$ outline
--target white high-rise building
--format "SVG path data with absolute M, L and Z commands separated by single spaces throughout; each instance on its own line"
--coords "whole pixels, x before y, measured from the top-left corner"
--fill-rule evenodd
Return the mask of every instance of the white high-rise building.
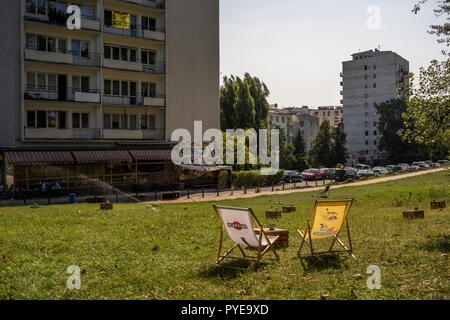
M 385 155 L 378 150 L 378 144 L 380 137 L 377 127 L 378 116 L 375 105 L 401 96 L 401 90 L 405 85 L 409 71 L 409 62 L 394 52 L 390 51 L 369 50 L 364 52 L 355 53 L 352 60 L 343 62 L 343 69 L 341 86 L 343 86 L 341 93 L 343 97 L 342 103 L 344 108 L 344 124 L 347 137 L 347 145 L 350 155 L 350 163 L 374 163 L 384 159 Z

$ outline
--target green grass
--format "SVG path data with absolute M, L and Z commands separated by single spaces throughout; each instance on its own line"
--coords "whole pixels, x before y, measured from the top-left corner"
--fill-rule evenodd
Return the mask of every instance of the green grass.
M 303 265 L 295 255 L 300 240 L 295 231 L 299 227 L 304 228 L 317 192 L 269 196 L 219 202 L 223 205 L 253 208 L 263 224 L 268 225 L 264 211 L 273 207 L 276 201 L 297 206 L 297 212 L 285 214 L 276 225 L 290 230 L 290 248 L 279 250 L 281 262 L 268 261 L 255 271 L 243 272 L 212 266 L 217 254 L 220 224 L 209 203 L 162 205 L 151 207 L 129 204 L 115 205 L 113 211 L 102 212 L 97 205 L 82 204 L 43 207 L 39 209 L 24 207 L 0 208 L 0 299 L 319 299 L 323 295 L 328 295 L 328 299 L 449 299 L 449 264 L 447 256 L 450 246 L 450 209 L 431 211 L 429 201 L 435 199 L 449 200 L 449 177 L 446 171 L 412 178 L 365 186 L 343 188 L 331 191 L 331 199 L 356 198 L 349 219 L 356 261 L 345 254 L 328 256 L 321 261 L 306 259 Z M 67 269 L 71 264 L 82 268 L 81 290 L 66 290 Z M 368 290 L 366 270 L 371 264 L 381 267 L 381 290 Z M 426 220 L 403 220 L 402 211 L 416 206 L 425 209 Z

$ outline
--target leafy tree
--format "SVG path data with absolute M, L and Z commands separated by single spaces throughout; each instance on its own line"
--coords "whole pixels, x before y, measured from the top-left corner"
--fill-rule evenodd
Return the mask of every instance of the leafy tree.
M 255 105 L 254 100 L 251 95 L 249 85 L 238 77 L 236 78 L 237 88 L 237 96 L 236 100 L 234 104 L 235 116 L 235 128 L 247 129 L 255 127 Z
M 307 157 L 306 146 L 305 141 L 300 129 L 299 129 L 295 138 L 293 145 L 294 145 L 295 167 L 296 171 L 297 170 L 303 171 L 308 168 Z
M 399 132 L 405 141 L 423 144 L 435 153 L 445 155 L 447 154 L 450 146 L 450 58 L 446 61 L 441 61 L 433 60 L 427 69 L 421 68 L 420 70 L 418 86 L 409 85 L 407 94 L 411 97 L 407 102 L 407 109 L 403 114 L 404 128 Z M 412 74 L 410 84 L 415 79 Z
M 249 85 L 250 93 L 254 101 L 255 107 L 255 128 L 256 130 L 269 127 L 269 123 L 268 119 L 270 106 L 266 98 L 270 95 L 270 92 L 265 84 L 255 77 L 252 77 L 249 73 L 245 73 L 244 82 Z
M 344 124 L 341 122 L 337 127 L 332 129 L 332 141 L 330 153 L 330 162 L 331 166 L 335 167 L 339 164 L 345 164 L 347 161 L 349 156 L 348 151 L 346 147 L 346 139 L 347 135 L 344 131 Z
M 223 79 L 223 85 L 220 89 L 220 111 L 221 129 L 225 131 L 227 129 L 234 129 L 235 119 L 235 113 L 234 104 L 236 100 L 237 94 L 235 79 L 233 75 L 229 78 L 225 76 Z
M 321 125 L 318 132 L 316 136 L 311 143 L 311 147 L 309 152 L 310 164 L 314 167 L 331 167 L 331 159 L 330 155 L 332 139 L 331 134 L 331 127 L 329 121 L 325 120 Z
M 387 152 L 387 160 L 391 163 L 400 163 L 405 162 L 409 163 L 415 160 L 423 159 L 421 158 L 425 155 L 422 145 L 412 142 L 404 141 L 400 135 L 400 131 L 404 129 L 404 125 L 402 115 L 407 109 L 407 99 L 392 99 L 388 101 L 380 104 L 376 106 L 378 114 L 380 115 L 377 128 L 381 138 L 379 139 L 378 150 Z
M 279 155 L 280 163 L 280 168 L 283 169 L 290 170 L 288 169 L 293 169 L 296 161 L 295 154 L 294 156 L 295 149 L 293 145 L 287 143 L 286 137 L 283 129 L 279 128 L 280 132 L 279 137 L 280 151 Z

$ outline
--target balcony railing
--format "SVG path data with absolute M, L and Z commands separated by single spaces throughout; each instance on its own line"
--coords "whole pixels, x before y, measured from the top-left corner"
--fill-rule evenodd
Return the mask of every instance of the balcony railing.
M 165 140 L 165 129 L 152 129 L 150 130 L 146 129 L 142 130 L 138 129 L 135 130 L 131 129 L 103 129 L 103 139 L 106 140 Z
M 37 47 L 28 45 L 29 46 L 25 46 L 25 59 L 28 60 L 42 61 L 56 63 L 72 64 L 74 65 L 83 66 L 100 67 L 101 55 L 97 53 L 88 52 L 88 53 L 77 51 L 63 50 L 59 50 L 49 51 L 39 50 Z
M 63 89 L 59 88 L 55 88 L 52 90 L 36 87 L 26 86 L 25 88 L 24 99 L 29 100 L 39 100 L 62 101 L 76 102 L 95 103 L 100 103 L 100 91 L 95 89 L 83 90 L 79 88 L 67 88 Z
M 142 29 L 141 25 L 128 25 L 127 28 L 123 28 L 113 27 L 112 25 L 108 25 L 104 24 L 102 32 L 123 36 L 132 37 L 143 39 L 154 40 L 164 42 L 165 40 L 165 30 L 161 28 L 155 28 L 152 30 Z
M 118 69 L 128 70 L 142 72 L 159 75 L 164 75 L 166 71 L 166 66 L 164 62 L 156 62 L 156 61 L 152 64 L 146 64 L 142 63 L 142 60 L 137 59 L 134 61 L 126 61 L 114 59 L 104 59 L 103 63 L 103 67 L 107 68 Z
M 155 95 L 152 97 L 145 97 L 141 94 L 133 95 L 119 95 L 103 94 L 103 103 L 107 105 L 126 106 L 137 106 L 144 107 L 142 106 L 153 107 L 165 107 L 166 100 L 164 95 Z
M 24 127 L 24 137 L 26 140 L 35 139 L 43 139 L 66 140 L 99 140 L 101 137 L 101 129 L 97 128 L 75 129 L 69 129 L 47 128 L 36 128 Z
M 25 16 L 27 19 L 39 21 L 62 26 L 66 26 L 67 20 L 70 15 L 65 12 L 60 11 L 56 9 L 50 8 L 46 6 L 39 6 L 31 4 L 32 5 L 25 5 Z M 97 17 L 90 15 L 81 15 L 81 28 L 86 29 L 100 31 L 101 25 L 101 19 Z
M 165 1 L 147 0 L 121 0 L 125 2 L 134 3 L 146 6 L 157 9 L 165 9 Z

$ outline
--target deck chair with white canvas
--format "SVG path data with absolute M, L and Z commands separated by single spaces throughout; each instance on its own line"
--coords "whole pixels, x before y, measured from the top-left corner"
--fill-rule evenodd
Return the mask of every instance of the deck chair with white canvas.
M 318 257 L 323 254 L 343 252 L 347 252 L 354 258 L 356 258 L 353 252 L 352 245 L 347 217 L 352 204 L 354 200 L 335 201 L 328 200 L 324 201 L 316 201 L 310 217 L 307 222 L 307 226 L 303 234 L 299 229 L 298 232 L 302 240 L 297 254 L 301 257 L 301 251 L 305 243 L 309 247 L 311 255 L 314 257 Z M 324 251 L 314 251 L 313 243 L 321 239 L 331 239 L 331 244 L 328 250 Z M 338 238 L 344 223 L 346 224 L 348 242 L 348 246 Z M 337 243 L 344 248 L 340 250 L 333 250 L 333 246 Z
M 262 259 L 268 251 L 272 252 L 276 260 L 280 259 L 272 244 L 278 240 L 279 236 L 267 236 L 262 226 L 256 217 L 252 209 L 242 208 L 223 207 L 213 205 L 214 208 L 222 223 L 218 255 L 216 265 L 220 265 L 225 259 L 229 259 L 244 260 L 250 262 L 250 266 L 246 269 L 242 268 L 235 268 L 243 270 L 250 270 L 256 265 L 260 263 Z M 225 230 L 230 238 L 234 243 L 233 247 L 222 253 L 224 232 Z M 243 247 L 251 247 L 257 249 L 257 256 L 250 256 L 245 253 Z M 241 257 L 229 256 L 237 248 L 243 256 Z M 253 227 L 253 220 L 259 232 L 258 235 Z

